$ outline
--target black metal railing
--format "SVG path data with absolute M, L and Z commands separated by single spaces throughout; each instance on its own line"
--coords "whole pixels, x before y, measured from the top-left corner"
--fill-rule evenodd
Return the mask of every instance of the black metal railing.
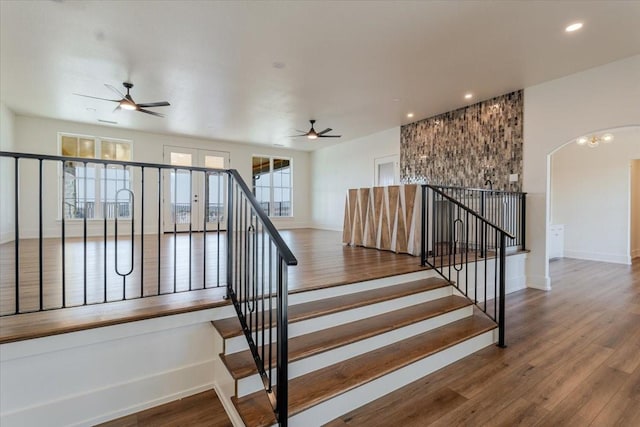
M 271 222 L 258 201 L 235 170 L 231 170 L 228 191 L 228 246 L 230 253 L 227 270 L 228 294 L 232 300 L 264 386 L 280 425 L 286 427 L 288 415 L 288 369 L 287 268 L 296 265 L 297 261 Z
M 145 163 L 6 152 L 0 152 L 2 178 L 13 181 L 13 194 L 2 194 L 3 213 L 9 209 L 13 214 L 12 236 L 0 246 L 2 262 L 0 276 L 0 316 L 141 298 L 226 285 L 226 240 L 223 233 L 226 228 L 224 210 L 226 206 L 225 193 L 229 172 L 224 170 Z M 85 188 L 83 194 L 68 195 L 68 172 L 72 167 L 113 169 L 122 167 L 129 179 L 100 183 L 101 178 L 75 177 L 75 186 Z M 189 191 L 190 202 L 179 208 L 189 212 L 198 212 L 198 199 L 191 197 L 191 182 L 197 179 L 203 183 L 206 212 L 181 223 L 173 210 L 181 191 Z M 173 185 L 173 193 L 169 190 L 178 173 L 184 174 L 189 182 L 188 189 Z M 217 195 L 215 200 L 209 200 L 209 193 Z M 96 189 L 93 193 L 85 190 L 90 186 Z M 221 188 L 211 189 L 211 182 Z
M 0 316 L 18 315 L 24 313 L 119 301 L 224 286 L 236 310 L 268 396 L 280 425 L 287 426 L 288 372 L 287 268 L 298 262 L 237 171 L 20 153 L 0 152 L 0 168 L 3 180 L 11 181 L 12 194 L 1 194 L 3 214 L 9 210 L 13 215 L 13 236 L 0 246 Z M 94 200 L 89 200 L 87 176 L 74 178 L 85 191 L 67 198 L 66 171 L 75 165 L 82 167 L 124 168 L 130 178 L 111 185 L 112 194 L 91 194 Z M 192 183 L 203 182 L 200 199 L 193 194 Z M 97 192 L 108 186 L 93 181 Z M 69 199 L 73 200 L 74 215 L 70 215 Z M 189 203 L 177 202 L 188 198 Z M 95 212 L 97 205 L 103 212 Z
M 430 185 L 469 208 L 493 224 L 510 233 L 515 238 L 507 238 L 507 247 L 516 247 L 521 250 L 526 250 L 526 193 L 520 192 L 450 186 Z M 493 236 L 486 236 L 492 239 Z
M 421 264 L 430 266 L 456 287 L 459 292 L 472 301 L 477 307 L 498 324 L 498 346 L 505 346 L 505 323 L 506 261 L 507 239 L 515 239 L 514 235 L 503 229 L 464 204 L 447 194 L 439 187 L 428 185 L 422 185 L 421 248 Z

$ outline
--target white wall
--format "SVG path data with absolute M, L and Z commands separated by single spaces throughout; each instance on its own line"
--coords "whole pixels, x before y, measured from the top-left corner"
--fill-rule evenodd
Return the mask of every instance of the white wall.
M 0 345 L 0 423 L 3 427 L 52 426 L 90 426 L 213 388 L 229 387 L 226 371 L 218 356 L 223 350 L 223 341 L 210 321 L 234 315 L 232 307 L 227 306 L 212 309 L 127 323 Z
M 602 144 L 594 149 L 570 143 L 554 153 L 551 158 L 551 224 L 564 224 L 564 252 L 566 257 L 629 264 L 631 261 L 629 243 L 630 239 L 630 194 L 631 188 L 630 163 L 632 159 L 640 157 L 640 127 L 612 132 L 616 137 L 612 143 Z
M 14 168 L 12 159 L 2 158 L 0 161 L 0 193 L 11 195 L 11 197 L 4 197 L 0 206 L 0 243 L 8 241 L 13 239 L 14 231 L 13 222 L 14 214 L 13 190 L 14 186 Z M 5 151 L 13 151 L 14 147 L 14 128 L 15 116 L 13 112 L 6 107 L 4 103 L 0 102 L 0 150 Z
M 631 254 L 632 258 L 640 257 L 640 159 L 634 159 L 631 163 L 631 241 Z
M 392 155 L 399 155 L 400 145 L 400 128 L 396 127 L 361 138 L 320 149 L 311 153 L 311 220 L 314 227 L 333 230 L 342 230 L 344 215 L 344 206 L 347 190 L 351 188 L 370 187 L 374 185 L 375 159 Z
M 531 87 L 525 89 L 524 104 L 523 191 L 527 192 L 527 246 L 531 251 L 527 261 L 527 278 L 529 286 L 544 289 L 550 288 L 546 239 L 548 220 L 548 162 L 550 153 L 576 137 L 595 131 L 640 124 L 640 55 L 632 57 Z
M 251 158 L 253 154 L 278 155 L 293 158 L 293 200 L 294 218 L 273 219 L 274 224 L 279 228 L 307 227 L 310 221 L 309 180 L 309 153 L 307 152 L 238 143 L 224 142 L 178 136 L 154 134 L 111 127 L 16 115 L 15 120 L 15 151 L 43 154 L 57 155 L 57 132 L 64 132 L 133 140 L 133 160 L 141 162 L 163 163 L 163 146 L 168 145 L 230 152 L 231 168 L 237 169 L 249 186 L 251 185 Z M 33 237 L 37 235 L 37 210 L 23 208 L 37 205 L 37 170 L 34 165 L 25 164 L 24 172 L 21 176 L 21 191 L 26 191 L 24 200 L 21 200 L 21 237 Z M 57 170 L 54 164 L 45 164 L 45 204 L 47 212 L 56 212 L 57 200 Z M 157 214 L 157 200 L 155 200 L 157 187 L 156 178 L 151 175 L 145 179 L 145 218 L 154 219 Z M 45 235 L 58 235 L 60 227 L 55 218 L 56 214 L 48 214 L 44 224 Z M 145 221 L 145 232 L 153 232 L 157 229 L 156 221 Z M 138 193 L 139 185 L 134 175 L 134 192 Z

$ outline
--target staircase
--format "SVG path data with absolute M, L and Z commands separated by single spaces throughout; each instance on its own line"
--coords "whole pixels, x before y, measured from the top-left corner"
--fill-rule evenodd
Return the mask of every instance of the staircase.
M 479 311 L 448 282 L 430 271 L 312 291 L 291 294 L 288 309 L 289 424 L 293 426 L 320 426 L 352 410 L 494 343 L 496 324 Z M 235 395 L 220 397 L 232 401 L 230 418 L 241 419 L 247 427 L 270 426 L 276 424 L 276 419 L 238 319 L 236 316 L 212 322 L 224 342 L 224 352 L 220 356 L 235 386 Z

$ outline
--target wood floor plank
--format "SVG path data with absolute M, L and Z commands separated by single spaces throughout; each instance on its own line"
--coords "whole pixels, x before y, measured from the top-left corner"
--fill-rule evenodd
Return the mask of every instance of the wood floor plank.
M 483 316 L 472 316 L 384 347 L 293 379 L 289 383 L 289 407 L 290 415 L 294 415 L 325 400 L 343 393 L 437 352 L 477 335 L 495 328 L 495 323 Z M 265 393 L 260 391 L 233 401 L 246 425 L 263 426 L 275 421 Z
M 414 419 L 429 394 L 449 388 L 468 399 L 433 422 L 425 419 L 421 426 L 556 426 L 612 426 L 627 427 L 640 425 L 640 368 L 636 364 L 639 327 L 621 313 L 638 314 L 635 309 L 640 302 L 640 259 L 629 266 L 568 259 L 561 259 L 550 263 L 552 290 L 548 292 L 528 289 L 507 295 L 507 349 L 488 347 L 445 368 L 364 406 L 339 417 L 347 425 L 376 425 L 375 423 L 359 424 L 359 420 L 368 419 L 374 413 L 381 415 L 380 408 L 391 408 L 390 402 L 406 401 L 403 413 L 385 425 L 403 425 L 403 419 Z
M 232 424 L 214 390 L 210 390 L 198 394 L 114 420 L 98 425 L 102 427 L 157 427 L 164 426 L 168 427 L 179 426 L 231 427 Z
M 374 289 L 356 293 L 304 303 L 289 306 L 288 311 L 289 323 L 292 323 L 346 310 L 360 307 L 422 292 L 449 286 L 448 282 L 438 277 L 433 277 L 419 280 L 382 288 Z M 240 335 L 244 332 L 237 317 L 213 321 L 214 325 L 224 339 Z M 274 322 L 271 326 L 275 326 L 276 311 L 271 315 Z M 258 323 L 261 324 L 261 318 Z
M 142 318 L 162 316 L 173 313 L 163 309 L 161 305 L 180 306 L 183 311 L 195 311 L 226 304 L 224 291 L 213 292 L 202 298 L 197 291 L 190 297 L 184 296 L 192 292 L 163 295 L 155 312 L 147 309 L 154 304 L 147 298 L 82 306 L 83 266 L 84 248 L 82 239 L 66 238 L 67 306 L 80 305 L 71 309 L 55 310 L 11 316 L 15 308 L 15 263 L 13 242 L 0 244 L 0 343 L 87 329 L 136 320 L 137 315 L 142 314 Z M 288 292 L 292 293 L 425 270 L 416 257 L 372 249 L 342 246 L 340 232 L 307 229 L 282 230 L 282 237 L 298 258 L 298 266 L 289 268 Z M 190 270 L 187 256 L 190 244 L 188 234 L 161 235 L 159 256 L 157 236 L 144 236 L 144 263 L 136 250 L 134 273 L 126 280 L 125 293 L 128 299 L 140 296 L 142 271 L 144 275 L 143 291 L 148 297 L 157 294 L 159 281 L 161 293 L 174 292 L 174 246 L 176 250 L 177 279 L 176 289 L 181 292 L 189 289 L 189 270 L 192 274 L 192 289 L 203 286 L 203 269 L 197 265 L 203 256 L 204 240 L 202 233 L 194 233 L 191 242 L 193 261 Z M 38 239 L 20 239 L 20 298 L 22 310 L 37 310 L 38 298 Z M 62 275 L 61 240 L 53 238 L 43 240 L 45 259 L 44 281 L 45 309 L 61 306 Z M 101 302 L 104 295 L 104 243 L 102 238 L 90 237 L 87 246 L 89 302 Z M 207 286 L 226 285 L 225 233 L 219 241 L 217 233 L 207 233 Z M 108 268 L 107 275 L 107 293 L 110 300 L 122 299 L 123 279 Z M 107 241 L 108 260 L 113 259 L 113 239 Z M 158 259 L 162 265 L 158 282 Z M 141 247 L 138 236 L 134 247 Z M 222 268 L 218 275 L 217 265 Z
M 387 313 L 289 339 L 288 345 L 289 353 L 289 363 L 307 357 L 396 329 L 450 312 L 471 305 L 467 299 L 457 296 L 449 296 Z M 258 372 L 250 350 L 248 350 L 230 355 L 221 355 L 224 363 L 234 379 L 243 378 Z

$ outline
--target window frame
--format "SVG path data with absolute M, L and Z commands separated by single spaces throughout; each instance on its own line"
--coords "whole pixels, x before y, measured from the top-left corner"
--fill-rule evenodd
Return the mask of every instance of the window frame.
M 251 159 L 251 173 L 252 177 L 251 182 L 251 190 L 253 195 L 255 196 L 255 188 L 253 180 L 253 158 L 269 158 L 269 174 L 270 178 L 269 183 L 269 212 L 266 214 L 271 218 L 276 218 L 281 219 L 294 217 L 294 193 L 293 164 L 294 162 L 292 157 L 278 155 L 274 155 L 252 154 Z M 290 178 L 290 187 L 284 187 L 280 186 L 277 188 L 288 188 L 290 191 L 290 203 L 289 214 L 276 216 L 271 213 L 275 205 L 274 198 L 274 179 L 273 175 L 274 159 L 289 160 Z
M 128 145 L 130 154 L 128 161 L 133 161 L 134 149 L 133 140 L 126 139 L 91 135 L 71 132 L 57 132 L 57 154 L 61 157 L 71 157 L 62 154 L 62 138 L 66 137 L 90 139 L 94 141 L 94 156 L 90 158 L 86 157 L 88 164 L 93 160 L 109 160 L 107 159 L 102 159 L 102 142 L 123 143 Z M 93 163 L 90 167 L 94 168 L 95 172 L 94 185 L 95 202 L 94 216 L 85 220 L 90 221 L 105 221 L 102 206 L 103 202 L 102 189 L 103 183 L 111 180 L 103 172 L 106 168 L 101 164 Z M 57 215 L 57 221 L 82 222 L 85 218 L 80 218 L 64 217 L 63 203 L 65 196 L 65 191 L 62 187 L 62 177 L 65 172 L 64 167 L 64 163 L 58 165 L 58 180 Z M 127 167 L 128 173 L 128 188 L 132 190 L 133 184 L 133 171 Z M 125 221 L 131 221 L 132 217 L 122 217 L 118 220 Z M 114 219 L 107 217 L 107 220 Z

